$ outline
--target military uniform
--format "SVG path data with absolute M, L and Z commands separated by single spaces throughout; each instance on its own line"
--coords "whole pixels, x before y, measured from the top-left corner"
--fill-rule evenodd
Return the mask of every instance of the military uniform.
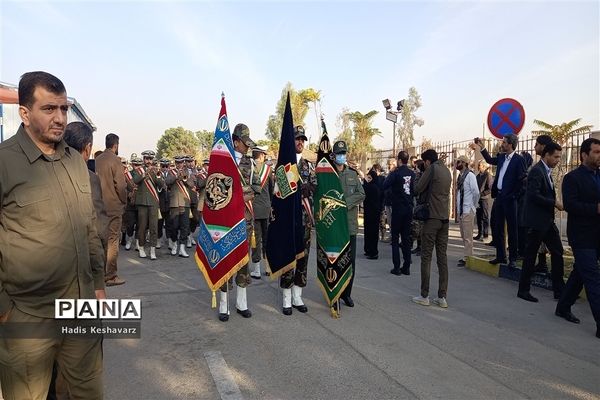
M 164 158 L 160 160 L 161 172 L 161 177 L 165 183 L 161 188 L 158 188 L 159 194 L 159 207 L 160 213 L 158 221 L 158 237 L 157 248 L 160 248 L 161 242 L 163 235 L 163 227 L 165 232 L 165 237 L 170 240 L 171 236 L 170 223 L 169 191 L 166 185 L 166 178 L 168 177 L 170 161 Z M 169 249 L 173 248 L 170 245 Z
M 283 314 L 290 315 L 293 307 L 304 313 L 308 310 L 301 297 L 302 288 L 306 286 L 307 280 L 307 266 L 310 249 L 311 232 L 314 224 L 313 216 L 312 212 L 313 208 L 313 196 L 316 188 L 317 182 L 314 165 L 307 160 L 301 157 L 301 152 L 297 156 L 297 165 L 300 176 L 302 180 L 301 188 L 302 192 L 302 215 L 304 230 L 304 256 L 296 261 L 296 268 L 283 274 L 280 279 L 280 286 L 283 290 Z M 296 141 L 307 141 L 303 126 L 297 126 L 295 129 L 295 137 Z
M 358 171 L 343 164 L 343 169 L 338 172 L 348 211 L 348 226 L 350 237 L 352 268 L 353 272 L 352 277 L 348 285 L 340 297 L 348 307 L 353 307 L 354 305 L 351 295 L 352 288 L 356 273 L 355 263 L 356 259 L 356 236 L 358 232 L 358 212 L 359 206 L 363 201 L 365 197 L 365 193 L 359 177 Z M 336 156 L 336 166 L 341 166 L 337 157 L 340 155 L 345 155 L 347 152 L 347 144 L 343 141 L 337 141 L 333 147 L 333 151 Z
M 252 202 L 254 213 L 254 235 L 255 239 L 252 251 L 252 262 L 250 275 L 254 278 L 261 279 L 261 269 L 260 262 L 263 258 L 267 240 L 267 235 L 268 223 L 271 212 L 271 198 L 274 188 L 274 182 L 271 171 L 271 167 L 265 163 L 254 160 L 255 175 L 257 175 L 259 184 L 261 188 L 259 193 L 256 194 Z M 253 150 L 253 154 L 266 154 L 266 150 L 257 146 Z
M 240 173 L 244 199 L 246 206 L 244 212 L 246 223 L 248 242 L 249 244 L 248 253 L 250 257 L 254 217 L 251 207 L 251 201 L 256 194 L 260 192 L 260 183 L 253 167 L 253 163 L 252 158 L 235 150 L 236 161 Z M 235 280 L 237 288 L 236 299 L 236 306 L 237 312 L 247 319 L 252 315 L 247 305 L 246 287 L 250 284 L 251 280 L 248 269 L 248 263 L 237 272 Z M 250 137 L 250 132 L 248 127 L 243 124 L 237 124 L 232 135 L 235 141 L 239 141 L 249 148 L 256 146 Z M 224 293 L 231 285 L 231 281 L 221 287 L 221 295 L 219 307 L 219 319 L 222 321 L 228 321 L 228 296 Z
M 137 190 L 137 186 L 133 179 L 132 171 L 135 167 L 139 167 L 143 164 L 142 160 L 135 154 L 132 154 L 130 161 L 131 161 L 131 167 L 125 167 L 124 172 L 127 189 L 127 201 L 123 218 L 124 224 L 125 225 L 126 239 L 125 249 L 128 250 L 131 248 L 137 224 L 137 207 L 135 201 Z M 137 238 L 135 249 L 137 250 L 139 246 L 137 244 Z
M 185 159 L 187 166 L 189 179 L 191 180 L 192 185 L 189 190 L 190 194 L 190 209 L 191 213 L 190 220 L 190 234 L 188 237 L 186 245 L 190 249 L 195 242 L 193 239 L 193 235 L 198 226 L 200 218 L 198 207 L 199 202 L 198 187 L 198 171 L 195 165 L 194 166 L 195 161 L 194 157 L 190 156 L 186 156 Z
M 135 199 L 138 217 L 138 229 L 137 233 L 139 246 L 139 257 L 146 258 L 145 248 L 146 242 L 146 229 L 149 229 L 150 258 L 153 260 L 157 259 L 155 250 L 157 243 L 159 205 L 158 188 L 162 189 L 165 185 L 163 178 L 157 166 L 152 165 L 155 155 L 154 151 L 149 150 L 142 152 L 145 166 L 135 167 L 132 172 L 133 180 L 138 187 Z
M 180 156 L 175 157 L 176 168 L 170 170 L 166 180 L 166 184 L 169 190 L 169 198 L 171 229 L 171 239 L 174 245 L 171 250 L 171 254 L 183 257 L 189 257 L 185 249 L 186 244 L 189 234 L 190 195 L 189 194 L 192 183 L 189 179 L 187 170 L 183 164 L 184 158 Z

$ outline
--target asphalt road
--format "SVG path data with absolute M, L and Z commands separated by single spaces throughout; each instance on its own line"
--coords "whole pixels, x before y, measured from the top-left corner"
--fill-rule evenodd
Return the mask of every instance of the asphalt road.
M 128 281 L 125 285 L 108 289 L 110 298 L 141 298 L 143 310 L 142 339 L 105 339 L 105 399 L 136 399 L 538 399 L 600 399 L 600 340 L 595 337 L 595 324 L 587 303 L 577 303 L 572 311 L 583 321 L 579 326 L 553 316 L 555 304 L 550 291 L 534 288 L 533 292 L 541 301 L 535 305 L 516 298 L 517 283 L 490 277 L 455 266 L 462 250 L 455 236 L 449 249 L 449 271 L 448 309 L 411 303 L 411 297 L 420 293 L 420 258 L 414 256 L 411 276 L 391 276 L 391 247 L 380 242 L 380 260 L 366 260 L 362 255 L 363 241 L 358 235 L 357 275 L 353 290 L 354 308 L 342 307 L 341 319 L 332 319 L 316 281 L 314 242 L 309 263 L 309 282 L 303 296 L 310 312 L 283 316 L 277 282 L 264 278 L 248 287 L 248 298 L 253 317 L 245 319 L 233 312 L 228 323 L 218 322 L 216 310 L 210 308 L 211 295 L 194 260 L 169 256 L 167 248 L 159 249 L 159 260 L 138 259 L 136 252 L 122 250 L 119 257 L 120 275 Z M 436 296 L 438 277 L 434 261 L 432 270 L 431 295 Z M 477 245 L 476 255 L 487 251 L 482 245 Z M 458 235 L 454 226 L 451 234 Z

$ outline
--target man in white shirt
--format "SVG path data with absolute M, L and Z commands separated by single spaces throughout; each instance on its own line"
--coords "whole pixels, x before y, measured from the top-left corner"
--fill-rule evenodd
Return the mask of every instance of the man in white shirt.
M 507 263 L 506 254 L 504 229 L 505 223 L 507 228 L 509 253 L 508 266 L 515 267 L 518 253 L 518 232 L 517 199 L 521 192 L 527 172 L 524 158 L 515 151 L 518 145 L 518 136 L 514 134 L 506 134 L 501 144 L 501 152 L 495 157 L 490 156 L 479 137 L 471 146 L 472 149 L 481 151 L 481 154 L 487 163 L 498 167 L 498 173 L 495 178 L 492 188 L 492 196 L 495 200 L 494 207 L 495 223 L 492 227 L 494 239 L 496 246 L 496 258 L 489 262 L 493 264 L 502 264 Z
M 464 155 L 458 158 L 456 162 L 456 168 L 460 173 L 457 181 L 456 202 L 457 213 L 459 222 L 461 236 L 464 246 L 464 258 L 458 261 L 458 266 L 465 266 L 466 262 L 466 256 L 473 256 L 473 232 L 476 209 L 479 199 L 479 189 L 475 175 L 469 168 L 470 160 Z

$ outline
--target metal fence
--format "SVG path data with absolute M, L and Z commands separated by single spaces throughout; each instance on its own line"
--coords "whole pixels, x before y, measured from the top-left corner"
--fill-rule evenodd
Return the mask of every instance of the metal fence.
M 476 168 L 476 162 L 483 159 L 480 152 L 471 150 L 469 146 L 473 141 L 472 139 L 464 141 L 447 141 L 435 142 L 429 148 L 434 148 L 439 155 L 446 154 L 446 164 L 450 170 L 453 177 L 451 191 L 451 218 L 455 218 L 455 202 L 454 195 L 456 191 L 455 187 L 458 174 L 457 170 L 453 167 L 457 158 L 465 154 L 473 163 L 473 168 Z M 581 143 L 592 135 L 590 132 L 571 136 L 563 147 L 561 164 L 555 170 L 556 175 L 555 180 L 559 186 L 564 174 L 576 168 L 579 164 L 579 150 Z M 372 151 L 367 161 L 367 168 L 376 163 L 381 164 L 386 170 L 388 160 L 397 158 L 392 154 L 393 149 Z M 533 157 L 533 163 L 539 162 L 539 157 L 535 155 L 535 137 L 530 135 L 528 136 L 519 136 L 518 153 L 527 152 Z M 499 151 L 500 141 L 495 138 L 481 139 L 485 142 L 485 147 L 491 154 L 495 154 Z M 406 149 L 410 155 L 419 158 L 421 153 L 426 149 L 419 145 Z M 566 227 L 563 219 L 567 217 L 565 213 L 561 213 L 557 217 L 559 228 Z M 495 167 L 492 165 L 492 173 L 495 174 Z

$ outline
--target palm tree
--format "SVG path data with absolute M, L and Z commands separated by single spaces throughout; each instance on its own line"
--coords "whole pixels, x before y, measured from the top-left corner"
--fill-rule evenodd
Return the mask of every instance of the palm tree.
M 358 111 L 352 112 L 347 114 L 349 119 L 353 124 L 353 130 L 354 136 L 353 141 L 350 145 L 351 154 L 357 159 L 362 171 L 366 168 L 367 155 L 374 149 L 371 143 L 373 136 L 377 135 L 381 135 L 381 133 L 378 129 L 371 126 L 373 122 L 372 120 L 375 115 L 378 114 L 378 111 L 372 110 L 365 114 Z
M 554 181 L 556 182 L 556 192 L 558 197 L 562 199 L 562 179 L 567 171 L 567 168 L 573 155 L 572 153 L 573 149 L 565 147 L 573 136 L 579 134 L 591 132 L 592 125 L 588 125 L 577 127 L 582 119 L 580 118 L 558 125 L 552 125 L 546 122 L 539 120 L 534 120 L 534 124 L 542 128 L 541 130 L 532 131 L 532 135 L 536 137 L 540 135 L 548 135 L 557 143 L 563 147 L 563 152 L 561 161 L 552 173 Z
M 552 125 L 546 122 L 539 120 L 534 120 L 534 124 L 535 124 L 544 129 L 532 131 L 533 136 L 546 135 L 550 136 L 557 144 L 564 146 L 572 136 L 582 133 L 587 133 L 591 131 L 592 125 L 587 125 L 577 128 L 582 118 L 577 119 L 560 125 Z

